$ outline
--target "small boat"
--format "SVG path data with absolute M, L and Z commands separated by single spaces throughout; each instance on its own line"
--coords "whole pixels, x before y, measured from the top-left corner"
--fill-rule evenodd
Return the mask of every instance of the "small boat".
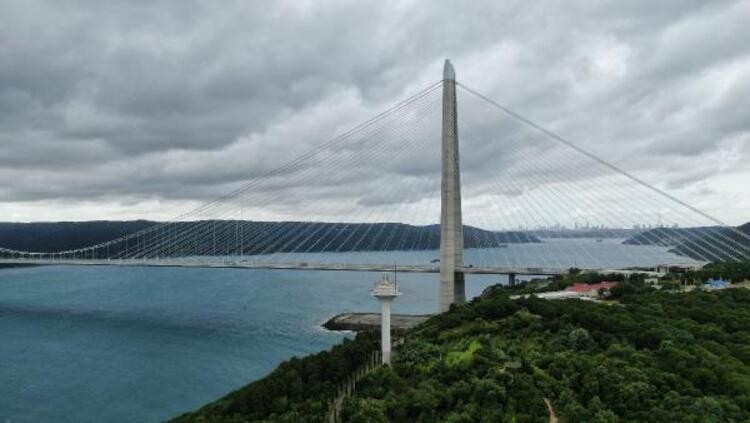
M 439 258 L 435 258 L 435 259 L 430 260 L 430 263 L 436 263 L 440 262 L 440 259 Z

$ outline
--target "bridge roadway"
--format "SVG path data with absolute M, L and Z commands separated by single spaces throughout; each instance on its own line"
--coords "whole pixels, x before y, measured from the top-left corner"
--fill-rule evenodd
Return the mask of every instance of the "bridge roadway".
M 217 259 L 208 260 L 199 258 L 181 259 L 166 258 L 148 259 L 51 259 L 45 258 L 33 259 L 5 258 L 0 260 L 0 264 L 41 265 L 109 266 L 156 267 L 211 268 L 231 268 L 254 269 L 340 271 L 377 272 L 390 272 L 394 271 L 394 264 L 316 263 L 297 262 L 293 263 L 281 263 L 245 260 Z M 460 269 L 467 274 L 483 274 L 526 275 L 552 276 L 565 274 L 569 273 L 569 268 L 527 267 L 479 266 L 469 265 Z M 395 268 L 400 272 L 409 273 L 440 273 L 439 264 L 397 264 Z M 580 270 L 584 272 L 617 273 L 628 275 L 634 273 L 643 273 L 656 275 L 656 272 L 613 269 L 591 268 Z

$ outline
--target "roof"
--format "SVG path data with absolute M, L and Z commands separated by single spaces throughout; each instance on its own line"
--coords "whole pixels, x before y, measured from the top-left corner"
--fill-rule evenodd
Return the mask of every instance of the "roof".
M 618 284 L 617 282 L 607 281 L 603 281 L 598 283 L 593 284 L 577 283 L 567 288 L 567 291 L 580 292 L 586 292 L 597 291 L 600 289 L 610 289 Z
M 724 287 L 728 286 L 728 282 L 722 279 L 708 279 L 704 285 L 708 285 L 712 287 Z

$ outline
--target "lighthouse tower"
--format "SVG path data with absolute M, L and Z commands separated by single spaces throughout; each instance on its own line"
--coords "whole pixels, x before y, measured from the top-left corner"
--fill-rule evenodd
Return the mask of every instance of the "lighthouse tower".
M 375 286 L 372 291 L 372 295 L 378 299 L 381 305 L 381 330 L 382 364 L 390 364 L 391 358 L 391 304 L 395 298 L 401 294 L 396 283 L 390 281 L 387 274 L 383 274 L 382 278 Z

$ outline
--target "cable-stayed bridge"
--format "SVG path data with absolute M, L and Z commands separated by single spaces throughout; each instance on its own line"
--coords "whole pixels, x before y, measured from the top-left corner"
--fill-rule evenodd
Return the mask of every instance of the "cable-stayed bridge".
M 390 271 L 440 273 L 441 308 L 463 301 L 465 274 L 552 275 L 566 273 L 569 269 L 612 270 L 680 263 L 697 266 L 714 260 L 750 260 L 750 236 L 684 202 L 456 80 L 452 65 L 446 60 L 443 78 L 372 118 L 299 155 L 272 148 L 247 159 L 254 165 L 247 182 L 225 195 L 173 219 L 136 232 L 85 247 L 59 251 L 28 251 L 0 247 L 0 263 L 206 267 L 371 271 Z M 534 229 L 580 226 L 595 229 L 597 239 L 567 243 L 575 231 L 561 231 L 552 239 L 537 236 Z M 279 156 L 290 157 L 282 166 L 266 167 Z M 623 240 L 624 228 L 631 235 Z

